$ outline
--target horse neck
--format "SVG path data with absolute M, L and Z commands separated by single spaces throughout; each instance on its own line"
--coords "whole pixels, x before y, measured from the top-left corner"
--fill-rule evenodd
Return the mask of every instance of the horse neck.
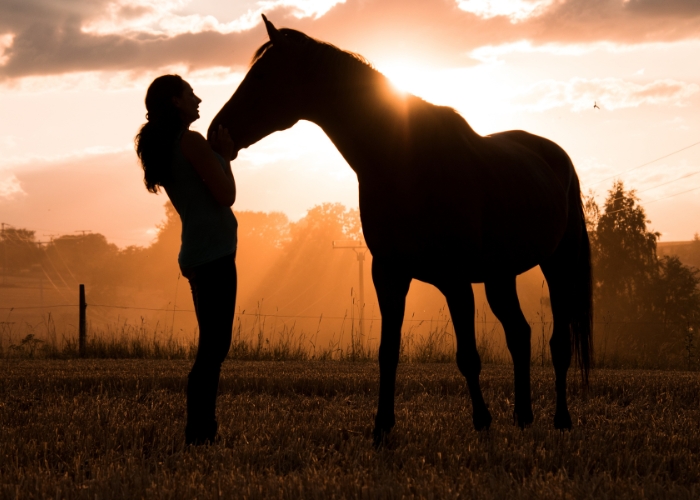
M 390 157 L 395 161 L 397 153 L 397 142 L 403 142 L 407 139 L 406 130 L 408 123 L 406 116 L 407 108 L 416 97 L 406 95 L 403 100 L 398 98 L 385 77 L 377 73 L 369 71 L 361 77 L 343 79 L 341 75 L 324 84 L 316 87 L 317 107 L 308 119 L 321 127 L 353 169 L 359 174 Z

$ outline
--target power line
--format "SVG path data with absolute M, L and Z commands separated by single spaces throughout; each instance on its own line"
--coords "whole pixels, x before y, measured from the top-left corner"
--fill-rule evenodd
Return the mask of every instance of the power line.
M 93 233 L 92 230 L 64 230 L 41 228 L 36 227 L 29 229 L 25 227 L 20 229 L 26 229 L 36 234 L 39 231 L 46 233 L 43 235 L 51 235 L 60 237 L 65 236 L 75 236 L 70 233 L 77 233 L 75 232 L 84 233 L 81 235 L 77 235 L 77 237 L 82 237 L 88 234 L 103 234 L 101 233 Z M 145 243 L 143 238 L 113 237 L 108 237 L 104 235 L 108 240 L 108 242 L 115 241 L 123 241 L 140 242 L 146 244 L 155 238 L 156 235 L 148 236 Z M 5 224 L 14 228 L 11 224 L 5 222 Z M 36 242 L 40 244 L 44 242 Z M 51 234 L 45 234 L 47 233 L 53 233 Z
M 678 153 L 699 145 L 700 145 L 700 141 L 699 141 L 692 144 L 674 151 L 670 153 L 647 162 L 624 171 L 618 173 L 595 182 L 587 185 L 586 188 L 589 188 L 596 185 L 608 180 L 638 169 L 656 162 L 674 155 Z
M 644 203 L 645 204 L 639 203 L 637 204 L 641 206 L 650 204 L 659 201 L 675 197 L 693 191 L 700 189 L 700 186 L 694 188 L 679 192 L 672 195 L 660 198 L 655 199 Z M 619 212 L 626 210 L 626 208 L 622 208 L 614 211 L 609 212 L 605 212 L 605 214 L 611 214 Z
M 700 189 L 700 186 L 690 189 L 668 196 L 656 199 L 645 203 L 645 204 L 649 205 L 648 204 L 663 200 L 684 194 L 693 191 Z
M 691 172 L 684 175 L 675 179 L 665 182 L 663 182 L 654 186 L 649 187 L 640 191 L 635 191 L 635 195 L 649 191 L 684 179 L 697 175 L 700 171 L 694 171 L 696 172 Z M 611 200 L 612 202 L 620 200 L 625 198 L 625 195 Z
M 0 310 L 11 310 L 9 311 L 16 310 L 37 309 L 41 309 L 59 307 L 78 307 L 78 304 L 64 304 L 62 305 L 58 305 L 36 306 L 30 306 L 8 307 L 0 307 Z
M 118 309 L 148 310 L 151 311 L 173 311 L 169 308 L 157 308 L 137 307 L 110 305 L 98 304 L 88 303 L 88 306 L 94 307 L 98 307 Z M 175 309 L 176 312 L 196 312 L 195 310 L 185 309 Z
M 52 250 L 56 252 L 56 254 L 63 265 L 68 271 L 75 284 L 78 286 L 79 282 L 75 277 L 70 268 L 66 263 L 62 256 L 60 251 L 59 250 L 58 245 L 53 245 Z
M 673 183 L 677 181 L 685 179 L 693 176 L 699 173 L 700 173 L 700 171 L 694 171 L 696 172 L 691 172 L 684 175 L 675 179 L 661 183 L 651 187 L 638 191 L 638 193 L 642 193 L 663 186 Z
M 56 272 L 59 277 L 63 281 L 67 288 L 70 288 L 58 271 L 46 250 L 42 245 L 38 245 L 37 248 L 41 249 L 44 253 L 46 255 L 47 259 Z M 40 264 L 41 269 L 48 280 L 51 284 L 61 296 L 65 299 L 66 297 L 63 292 L 59 289 L 50 277 L 44 268 L 44 266 Z M 19 241 L 31 248 L 31 242 L 25 238 L 21 238 Z M 3 223 L 3 230 L 5 225 L 15 228 L 11 224 Z

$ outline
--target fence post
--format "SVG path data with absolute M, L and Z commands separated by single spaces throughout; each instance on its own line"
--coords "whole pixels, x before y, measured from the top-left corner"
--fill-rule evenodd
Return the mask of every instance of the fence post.
M 79 288 L 79 354 L 80 358 L 85 357 L 86 351 L 86 310 L 87 306 L 85 298 L 85 289 L 84 284 L 80 284 Z

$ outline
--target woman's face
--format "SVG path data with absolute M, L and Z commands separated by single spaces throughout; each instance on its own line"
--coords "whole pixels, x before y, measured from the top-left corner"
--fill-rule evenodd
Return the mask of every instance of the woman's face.
M 173 99 L 174 104 L 179 111 L 182 119 L 185 124 L 189 126 L 189 125 L 200 117 L 198 108 L 201 101 L 201 99 L 195 95 L 191 86 L 185 81 L 182 95 Z

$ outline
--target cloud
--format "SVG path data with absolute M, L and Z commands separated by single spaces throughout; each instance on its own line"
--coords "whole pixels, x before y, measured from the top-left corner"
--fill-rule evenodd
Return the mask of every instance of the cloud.
M 94 35 L 133 35 L 144 34 L 171 37 L 187 33 L 193 34 L 209 31 L 226 34 L 250 30 L 261 22 L 261 13 L 285 9 L 297 19 L 321 17 L 336 5 L 346 0 L 262 0 L 255 3 L 255 8 L 250 8 L 243 14 L 229 22 L 221 22 L 216 16 L 196 13 L 183 13 L 183 7 L 192 4 L 191 0 L 112 0 L 106 7 L 104 13 L 83 25 L 81 29 L 83 33 Z
M 467 12 L 473 13 L 480 17 L 487 19 L 499 16 L 507 16 L 513 23 L 542 14 L 555 0 L 460 0 L 458 3 L 459 8 Z
M 700 38 L 700 2 L 692 0 L 567 0 L 554 3 L 544 14 L 532 19 L 527 28 L 536 42 L 557 41 L 564 43 L 572 42 L 611 41 L 621 43 L 640 43 L 658 41 L 674 41 Z
M 9 149 L 13 148 L 17 145 L 16 138 L 15 136 L 11 135 L 7 135 L 5 136 L 0 136 L 0 149 Z
M 193 34 L 187 33 L 169 38 L 155 38 L 137 39 L 114 35 L 96 36 L 83 33 L 78 25 L 67 23 L 65 25 L 41 27 L 40 33 L 22 33 L 17 35 L 12 46 L 4 52 L 9 61 L 0 68 L 0 76 L 11 77 L 60 74 L 65 72 L 143 70 L 177 64 L 185 64 L 196 69 L 225 65 L 230 66 L 244 64 L 262 38 L 262 32 L 253 30 L 239 34 L 225 35 L 212 31 Z
M 13 45 L 14 39 L 14 35 L 10 33 L 5 33 L 7 34 L 0 35 L 0 66 L 6 64 L 9 60 L 9 56 L 5 52 Z
M 244 15 L 228 23 L 221 23 L 214 15 L 186 14 L 179 12 L 187 2 L 182 0 L 117 0 L 107 4 L 104 13 L 88 21 L 81 26 L 82 33 L 96 36 L 119 35 L 136 37 L 146 35 L 161 37 L 171 37 L 188 33 L 193 34 L 209 31 L 226 34 L 248 30 L 258 24 L 259 13 L 250 11 Z
M 149 70 L 170 65 L 183 64 L 194 69 L 208 68 L 215 66 L 246 66 L 255 48 L 265 41 L 265 33 L 257 15 L 255 21 L 246 22 L 246 16 L 232 23 L 219 23 L 213 16 L 177 15 L 176 11 L 184 2 L 173 1 L 155 2 L 125 0 L 121 2 L 77 0 L 70 2 L 52 2 L 41 0 L 11 0 L 0 3 L 0 56 L 3 62 L 0 66 L 0 79 L 40 75 L 53 75 L 67 72 Z M 276 12 L 281 19 L 292 18 L 300 11 L 279 2 L 268 2 L 278 4 Z
M 20 182 L 14 174 L 0 172 L 0 199 L 12 200 L 16 195 L 26 195 L 25 191 L 21 188 Z
M 607 41 L 586 43 L 570 43 L 566 44 L 550 42 L 537 45 L 527 40 L 520 40 L 520 41 L 495 45 L 486 45 L 478 47 L 470 52 L 470 57 L 482 62 L 493 63 L 501 62 L 503 57 L 514 53 L 527 54 L 540 53 L 561 56 L 580 56 L 592 53 L 598 51 L 604 51 L 613 53 L 618 52 L 629 51 L 632 47 L 637 48 L 641 46 L 649 46 L 649 44 L 639 44 L 632 46 L 608 42 Z M 644 74 L 642 69 L 640 74 Z
M 621 44 L 665 42 L 700 38 L 700 2 L 692 0 L 344 0 L 251 0 L 245 10 L 226 22 L 211 14 L 197 13 L 197 2 L 184 0 L 76 0 L 65 2 L 49 0 L 6 0 L 0 4 L 0 79 L 85 71 L 143 70 L 178 64 L 198 69 L 216 66 L 238 67 L 247 66 L 253 51 L 267 39 L 258 14 L 263 11 L 279 26 L 290 26 L 372 58 L 390 54 L 446 65 L 469 65 L 469 52 L 484 45 L 500 45 L 526 40 L 534 45 L 557 44 L 586 44 L 604 41 Z
M 163 220 L 163 205 L 168 198 L 147 193 L 142 181 L 142 173 L 132 151 L 106 152 L 92 151 L 85 154 L 46 160 L 36 159 L 31 162 L 31 168 L 24 167 L 0 169 L 0 211 L 3 215 L 3 220 L 16 226 L 40 230 L 40 235 L 46 233 L 69 233 L 78 229 L 89 229 L 106 235 L 109 240 L 123 246 L 136 243 L 144 244 L 151 238 L 147 231 Z
M 647 104 L 668 104 L 683 105 L 688 98 L 700 90 L 700 86 L 694 83 L 681 82 L 669 79 L 657 80 L 643 84 L 615 78 L 603 78 L 591 79 L 575 78 L 565 82 L 550 80 L 540 81 L 530 87 L 520 96 L 518 100 L 523 108 L 535 111 L 543 111 L 558 107 L 569 106 L 573 112 L 592 109 L 594 101 L 603 110 L 612 110 L 624 108 L 638 107 Z
M 16 97 L 23 94 L 52 93 L 63 91 L 79 92 L 100 90 L 107 91 L 121 91 L 133 89 L 144 90 L 153 79 L 165 73 L 182 75 L 192 86 L 205 85 L 227 85 L 232 88 L 236 88 L 245 75 L 244 68 L 239 71 L 234 71 L 226 66 L 212 66 L 199 69 L 193 69 L 182 64 L 174 64 L 148 69 L 101 71 L 97 70 L 44 76 L 40 75 L 29 76 L 10 80 L 0 81 L 0 89 L 13 92 Z M 4 139 L 0 138 L 0 147 Z
M 145 244 L 151 237 L 147 232 L 163 219 L 163 205 L 168 197 L 163 193 L 157 196 L 147 192 L 143 184 L 143 174 L 132 147 L 124 148 L 92 148 L 70 155 L 38 156 L 0 166 L 0 212 L 4 221 L 15 226 L 66 234 L 77 229 L 89 229 L 103 234 L 120 245 L 135 243 Z M 304 121 L 284 134 L 274 134 L 249 149 L 245 149 L 233 165 L 239 190 L 236 210 L 283 211 L 296 218 L 310 207 L 326 201 L 341 201 L 347 206 L 356 207 L 358 198 L 356 176 L 323 132 L 315 125 Z M 294 141 L 302 152 L 295 157 L 280 153 Z

